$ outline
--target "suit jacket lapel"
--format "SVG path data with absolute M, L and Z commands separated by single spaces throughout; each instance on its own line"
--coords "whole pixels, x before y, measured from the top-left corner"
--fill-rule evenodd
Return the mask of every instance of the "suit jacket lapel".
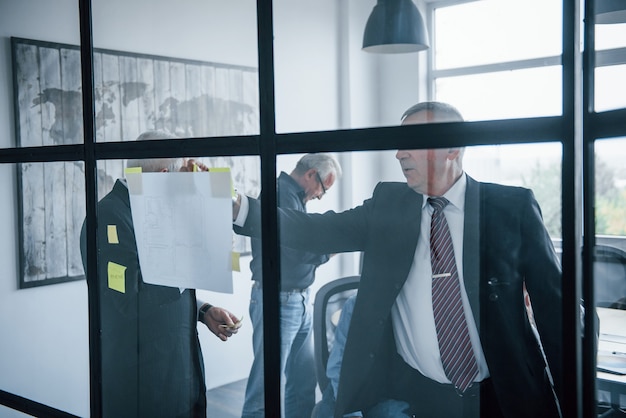
M 480 331 L 480 315 L 479 292 L 480 266 L 480 245 L 476 244 L 480 242 L 480 186 L 478 182 L 467 175 L 467 183 L 465 199 L 464 228 L 463 253 L 463 268 L 464 284 L 479 333 Z

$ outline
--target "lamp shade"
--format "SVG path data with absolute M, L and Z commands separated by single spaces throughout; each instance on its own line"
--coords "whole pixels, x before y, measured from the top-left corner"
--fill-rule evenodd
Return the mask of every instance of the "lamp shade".
M 378 0 L 371 13 L 366 24 L 363 40 L 363 50 L 375 53 L 405 53 L 426 50 L 429 46 L 428 34 L 422 17 L 414 3 L 410 0 Z
M 605 24 L 626 23 L 626 0 L 596 0 L 595 5 L 596 12 L 595 17 L 595 24 Z

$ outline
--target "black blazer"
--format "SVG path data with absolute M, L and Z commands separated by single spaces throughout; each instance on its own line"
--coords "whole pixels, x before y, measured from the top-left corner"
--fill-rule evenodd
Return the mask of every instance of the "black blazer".
M 100 344 L 102 359 L 102 408 L 104 417 L 160 417 L 191 416 L 191 409 L 198 408 L 204 417 L 206 407 L 204 375 L 204 366 L 196 329 L 197 315 L 195 291 L 187 289 L 181 294 L 178 288 L 148 284 L 143 281 L 139 264 L 137 248 L 130 207 L 128 189 L 118 180 L 111 191 L 98 204 L 98 222 L 97 237 L 99 257 L 97 277 L 87 277 L 88 287 L 98 286 L 101 319 Z M 124 289 L 119 285 L 109 283 L 109 262 L 124 267 Z M 118 240 L 109 240 L 107 229 L 108 225 L 115 226 Z M 81 231 L 81 250 L 85 264 L 85 224 Z
M 463 262 L 465 286 L 479 330 L 482 346 L 500 406 L 506 417 L 543 417 L 558 416 L 554 387 L 559 394 L 562 378 L 561 353 L 561 268 L 550 238 L 543 224 L 540 208 L 529 189 L 477 182 L 468 176 L 466 195 Z M 336 418 L 350 411 L 367 409 L 376 400 L 380 390 L 393 376 L 388 376 L 388 363 L 390 352 L 395 349 L 391 325 L 391 308 L 406 279 L 413 260 L 420 226 L 422 196 L 403 183 L 379 183 L 375 189 L 372 197 L 356 208 L 339 213 L 305 214 L 280 210 L 281 244 L 323 253 L 363 251 L 363 264 L 360 285 L 345 349 L 335 413 Z M 238 233 L 259 234 L 259 203 L 251 199 L 248 219 L 243 228 L 235 228 Z M 531 297 L 536 321 L 543 347 L 536 338 L 527 317 L 522 291 L 524 282 Z M 551 371 L 554 386 L 549 376 Z

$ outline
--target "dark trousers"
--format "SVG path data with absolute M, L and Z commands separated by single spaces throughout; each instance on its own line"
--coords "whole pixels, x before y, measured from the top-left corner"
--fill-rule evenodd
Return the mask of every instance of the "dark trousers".
M 391 399 L 403 400 L 411 404 L 411 413 L 416 417 L 423 417 L 434 418 L 438 417 L 455 418 L 504 418 L 496 398 L 491 379 L 489 378 L 480 383 L 476 382 L 461 395 L 451 384 L 441 384 L 426 377 L 405 363 L 399 355 L 394 354 L 391 366 L 391 381 L 387 395 Z

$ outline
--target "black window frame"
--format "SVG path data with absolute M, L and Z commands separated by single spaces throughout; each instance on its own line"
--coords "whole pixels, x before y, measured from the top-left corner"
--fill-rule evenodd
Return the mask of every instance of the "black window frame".
M 572 417 L 595 416 L 595 338 L 579 338 L 582 331 L 579 314 L 580 299 L 586 312 L 593 312 L 592 248 L 595 244 L 593 205 L 594 180 L 593 147 L 596 139 L 626 136 L 626 108 L 597 113 L 593 111 L 593 87 L 595 62 L 593 0 L 586 1 L 581 9 L 582 0 L 563 1 L 562 100 L 562 114 L 557 116 L 473 122 L 352 129 L 320 132 L 276 133 L 276 111 L 274 90 L 273 1 L 257 0 L 258 66 L 259 70 L 260 130 L 258 135 L 234 137 L 196 138 L 182 142 L 156 141 L 138 145 L 132 142 L 96 143 L 94 122 L 92 9 L 90 0 L 78 0 L 79 10 L 82 83 L 83 87 L 84 144 L 3 149 L 0 155 L 0 163 L 79 161 L 85 163 L 87 230 L 87 274 L 95 274 L 97 266 L 96 225 L 96 167 L 98 160 L 196 155 L 213 156 L 257 156 L 261 162 L 263 246 L 264 250 L 263 277 L 279 277 L 279 250 L 275 184 L 276 160 L 278 155 L 311 152 L 334 152 L 417 148 L 413 138 L 437 138 L 436 146 L 484 145 L 516 143 L 559 141 L 563 147 L 562 167 L 563 285 L 563 369 L 571 371 L 572 378 L 564 382 L 563 416 Z M 277 279 L 264 282 L 265 328 L 265 382 L 267 416 L 280 416 L 279 333 L 279 285 Z M 89 343 L 91 416 L 102 416 L 102 398 L 98 323 L 100 323 L 97 290 L 89 287 Z M 51 409 L 30 400 L 16 401 L 15 396 L 0 390 L 0 403 L 27 412 L 52 413 Z M 596 333 L 592 315 L 586 315 L 583 334 L 587 337 Z M 433 147 L 435 142 L 425 139 L 418 146 L 424 148 Z M 584 40 L 582 52 L 578 44 L 582 34 Z M 58 410 L 58 416 L 68 416 Z M 586 25 L 581 25 L 583 14 Z

